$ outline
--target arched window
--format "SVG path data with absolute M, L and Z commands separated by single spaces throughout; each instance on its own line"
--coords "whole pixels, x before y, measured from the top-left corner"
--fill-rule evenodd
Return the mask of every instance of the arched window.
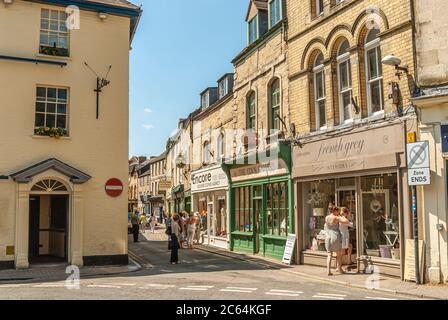
M 219 160 L 224 159 L 225 157 L 225 137 L 223 131 L 218 137 L 217 141 L 218 159 Z
M 326 126 L 326 99 L 325 86 L 324 61 L 324 57 L 321 52 L 316 58 L 313 65 L 314 83 L 314 94 L 315 104 L 316 126 L 317 129 L 324 129 Z
M 62 191 L 67 191 L 67 188 L 60 182 L 56 180 L 50 179 L 47 179 L 40 181 L 34 185 L 31 189 L 31 191 L 47 192 Z
M 349 48 L 349 44 L 346 39 L 340 46 L 337 55 L 337 61 L 338 65 L 337 72 L 338 78 L 339 100 L 340 115 L 341 123 L 347 122 L 353 120 L 352 109 L 352 86 L 351 69 Z
M 252 91 L 249 95 L 247 99 L 247 129 L 250 130 L 255 130 L 256 128 L 256 96 L 255 92 Z
M 203 146 L 203 162 L 204 164 L 208 164 L 210 161 L 210 143 L 207 141 L 206 141 Z
M 269 113 L 270 119 L 270 129 L 273 130 L 279 130 L 280 128 L 280 123 L 279 119 L 280 115 L 281 100 L 280 91 L 280 84 L 279 79 L 275 79 L 271 84 L 269 90 L 270 98 L 269 96 L 270 115 Z
M 370 115 L 384 111 L 383 92 L 383 78 L 381 60 L 380 40 L 378 36 L 380 31 L 376 28 L 372 28 L 366 36 L 365 44 L 366 74 L 367 97 L 369 116 Z

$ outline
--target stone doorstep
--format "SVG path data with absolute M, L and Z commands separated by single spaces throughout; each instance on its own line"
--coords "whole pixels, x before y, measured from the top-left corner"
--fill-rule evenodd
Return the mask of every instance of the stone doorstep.
M 448 286 L 441 288 L 431 288 L 425 285 L 417 286 L 416 284 L 407 282 L 394 278 L 381 275 L 379 279 L 383 285 L 388 282 L 388 288 L 379 288 L 367 289 L 364 282 L 372 275 L 360 274 L 355 274 L 339 275 L 338 277 L 350 278 L 356 275 L 356 281 L 344 281 L 353 279 L 336 280 L 325 276 L 321 276 L 322 272 L 325 272 L 324 268 L 315 266 L 303 265 L 294 265 L 290 266 L 283 264 L 279 261 L 260 256 L 253 256 L 243 253 L 227 251 L 222 249 L 213 247 L 208 245 L 200 245 L 195 247 L 203 251 L 232 258 L 265 266 L 272 267 L 286 272 L 295 274 L 316 280 L 324 282 L 337 284 L 367 290 L 374 290 L 380 292 L 390 293 L 419 298 L 437 300 L 448 300 Z

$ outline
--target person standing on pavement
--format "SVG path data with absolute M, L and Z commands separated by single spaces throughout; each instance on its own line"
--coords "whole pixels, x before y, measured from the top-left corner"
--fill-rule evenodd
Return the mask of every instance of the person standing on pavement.
M 132 229 L 133 235 L 134 243 L 139 242 L 138 240 L 139 234 L 139 224 L 137 212 L 134 212 L 134 213 L 131 218 Z
M 327 272 L 328 276 L 334 275 L 331 272 L 331 265 L 333 253 L 334 251 L 336 254 L 336 267 L 338 272 L 342 274 L 346 272 L 342 268 L 342 258 L 341 254 L 342 244 L 342 235 L 340 231 L 340 224 L 349 224 L 348 220 L 344 217 L 340 215 L 340 210 L 333 204 L 329 204 L 329 213 L 325 219 L 325 227 L 324 227 L 326 235 L 325 242 L 325 247 L 327 251 Z
M 179 238 L 180 234 L 180 230 L 178 220 L 179 222 L 179 216 L 175 215 L 171 223 L 171 236 L 170 234 L 171 240 L 171 257 L 170 261 L 173 265 L 179 263 L 178 258 L 178 250 L 180 246 Z
M 150 216 L 150 232 L 153 233 L 155 232 L 156 218 L 154 215 L 154 214 Z
M 200 242 L 201 232 L 201 221 L 200 217 L 199 212 L 195 212 L 194 215 L 196 219 L 195 239 L 197 244 L 201 243 Z
M 196 231 L 196 218 L 193 212 L 189 214 L 189 218 L 187 221 L 187 244 L 189 249 L 193 249 L 193 243 Z
M 140 222 L 141 230 L 142 234 L 144 234 L 146 230 L 146 214 L 144 213 L 142 213 L 140 217 Z

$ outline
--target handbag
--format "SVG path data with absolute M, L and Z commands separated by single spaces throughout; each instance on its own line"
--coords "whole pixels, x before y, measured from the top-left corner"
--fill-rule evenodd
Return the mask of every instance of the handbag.
M 171 226 L 167 226 L 165 233 L 165 234 L 170 236 L 172 234 L 172 230 Z

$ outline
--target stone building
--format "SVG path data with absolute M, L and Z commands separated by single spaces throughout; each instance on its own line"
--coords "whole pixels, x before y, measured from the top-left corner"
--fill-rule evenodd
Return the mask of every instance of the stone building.
M 280 140 L 290 136 L 290 116 L 288 67 L 287 28 L 286 18 L 287 14 L 286 1 L 280 0 L 250 1 L 246 17 L 248 36 L 247 46 L 233 59 L 234 68 L 233 109 L 234 119 L 235 157 L 234 161 L 227 161 L 222 165 L 228 176 L 229 190 L 229 209 L 230 249 L 268 256 L 277 259 L 282 258 L 286 242 L 287 234 L 294 231 L 293 205 L 292 201 L 290 147 Z
M 203 243 L 228 249 L 228 199 L 227 194 L 228 188 L 227 177 L 221 167 L 222 163 L 227 159 L 232 157 L 234 153 L 234 127 L 233 74 L 226 74 L 217 81 L 217 86 L 206 89 L 201 95 L 201 108 L 199 113 L 193 117 L 193 151 L 191 155 L 191 183 L 192 211 L 200 213 L 203 224 Z
M 129 160 L 128 183 L 128 212 L 133 212 L 138 211 L 139 207 L 138 202 L 139 204 L 139 170 L 141 166 L 147 159 L 146 157 L 138 157 L 134 156 Z
M 2 150 L 0 157 L 0 267 L 26 268 L 36 261 L 58 261 L 80 266 L 98 264 L 128 264 L 127 207 L 128 152 L 129 52 L 141 13 L 140 8 L 125 0 L 77 1 L 15 1 L 3 2 L 0 8 L 0 37 L 1 41 L 0 74 L 0 117 L 2 121 L 0 128 L 0 143 Z M 99 84 L 103 86 L 99 101 L 94 91 Z M 106 185 L 113 177 L 115 185 Z M 92 70 L 105 79 L 99 80 Z
M 325 265 L 326 256 L 323 229 L 329 204 L 334 203 L 339 207 L 348 207 L 354 227 L 350 230 L 349 240 L 351 249 L 344 258 L 344 262 L 357 271 L 373 270 L 403 278 L 406 247 L 406 239 L 412 238 L 412 223 L 405 154 L 406 134 L 416 128 L 416 118 L 410 97 L 415 89 L 413 50 L 412 13 L 409 1 L 370 0 L 315 0 L 303 1 L 287 0 L 288 33 L 287 38 L 288 56 L 290 121 L 296 132 L 293 142 L 292 171 L 295 188 L 297 249 L 296 258 L 298 263 Z M 388 64 L 396 58 L 401 59 L 400 70 Z
M 415 0 L 415 26 L 416 60 L 417 67 L 416 74 L 417 85 L 419 89 L 414 96 L 413 101 L 416 106 L 419 117 L 419 125 L 417 129 L 419 140 L 429 142 L 430 160 L 431 184 L 426 186 L 418 187 L 419 228 L 420 238 L 424 240 L 426 245 L 426 280 L 435 283 L 448 282 L 448 258 L 447 229 L 448 211 L 447 207 L 448 131 L 448 48 L 446 33 L 448 26 L 446 16 L 448 12 L 448 2 L 441 0 Z

